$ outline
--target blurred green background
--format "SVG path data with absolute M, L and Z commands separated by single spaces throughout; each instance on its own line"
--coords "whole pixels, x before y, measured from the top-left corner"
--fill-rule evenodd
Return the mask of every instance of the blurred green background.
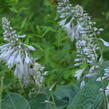
M 52 5 L 52 2 L 57 0 L 0 0 L 0 19 L 4 16 L 8 17 L 11 22 L 14 29 L 16 29 L 19 34 L 26 34 L 27 36 L 23 41 L 28 44 L 33 45 L 36 49 L 36 51 L 31 53 L 32 55 L 33 56 L 39 58 L 38 62 L 46 67 L 46 70 L 50 71 L 49 72 L 47 78 L 46 76 L 45 84 L 46 86 L 50 86 L 55 83 L 58 84 L 69 84 L 76 81 L 73 75 L 76 70 L 73 65 L 74 63 L 73 59 L 75 58 L 75 48 L 74 44 L 68 37 L 64 31 L 57 23 L 59 19 L 56 10 L 57 5 Z M 104 32 L 102 33 L 100 37 L 101 37 L 107 41 L 109 41 L 109 31 L 108 33 L 109 27 L 109 0 L 70 0 L 73 5 L 79 4 L 83 6 L 87 13 L 88 12 L 91 17 L 92 15 L 92 20 L 97 22 L 97 27 L 101 27 L 104 28 Z M 8 69 L 8 68 L 1 63 L 0 68 L 0 76 L 5 75 L 5 87 L 10 90 L 15 89 L 16 91 L 18 87 L 18 83 L 16 84 L 17 81 L 13 75 L 13 71 Z M 0 23 L 0 45 L 4 44 L 5 42 L 4 40 L 3 42 L 2 28 L 1 21 Z M 104 55 L 105 59 L 109 59 L 108 52 L 109 54 L 109 48 L 105 48 L 107 49 L 104 49 Z

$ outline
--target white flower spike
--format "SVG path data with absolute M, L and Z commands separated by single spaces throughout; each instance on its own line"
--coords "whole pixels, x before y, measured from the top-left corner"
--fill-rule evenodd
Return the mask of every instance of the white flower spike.
M 16 67 L 15 68 L 14 75 L 18 78 L 23 81 L 25 86 L 27 86 L 29 83 L 31 79 L 31 77 L 32 75 L 34 79 L 36 84 L 39 86 L 41 86 L 42 82 L 43 82 L 44 78 L 43 71 L 44 73 L 44 74 L 48 72 L 44 72 L 44 67 L 41 66 L 41 65 L 33 63 L 35 62 L 35 59 L 30 56 L 29 51 L 35 51 L 35 48 L 20 41 L 20 38 L 24 38 L 27 36 L 25 35 L 17 35 L 16 30 L 13 29 L 13 27 L 11 27 L 10 23 L 6 17 L 3 17 L 2 20 L 3 28 L 4 32 L 3 34 L 4 40 L 8 41 L 8 44 L 7 44 L 0 46 L 0 59 L 1 61 L 5 61 L 7 66 L 10 68 Z M 35 68 L 30 67 L 32 66 L 35 66 Z M 36 69 L 37 66 L 40 69 Z

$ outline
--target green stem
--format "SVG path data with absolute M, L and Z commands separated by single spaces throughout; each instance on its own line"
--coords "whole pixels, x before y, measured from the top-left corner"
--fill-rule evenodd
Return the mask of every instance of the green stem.
M 56 106 L 54 97 L 52 91 L 50 93 L 52 100 L 54 104 L 53 108 L 54 106 L 54 109 L 56 109 Z
M 107 105 L 108 103 L 108 99 L 105 93 L 105 89 L 103 88 L 104 84 L 102 77 L 102 76 L 103 75 L 99 74 L 101 79 L 101 83 L 103 90 L 104 101 L 104 105 L 105 105 L 104 109 L 108 109 Z
M 103 59 L 103 55 L 102 46 L 100 45 L 97 37 L 95 37 L 95 39 L 100 49 L 100 54 L 102 59 Z
M 1 78 L 0 91 L 0 109 L 2 109 L 2 104 L 1 106 L 2 102 L 2 98 L 3 88 L 3 84 L 4 76 L 1 77 Z
M 106 109 L 108 109 L 107 105 L 108 103 L 108 99 L 105 93 L 105 89 L 103 89 L 104 100 L 105 108 Z M 95 39 L 100 48 L 100 53 L 102 60 L 103 58 L 103 53 L 102 48 L 99 43 L 98 38 L 95 37 Z M 103 81 L 101 73 L 100 75 L 102 86 L 104 86 L 104 82 Z
M 24 89 L 24 85 L 23 87 L 22 83 L 20 79 L 19 82 L 21 89 L 21 94 L 25 92 Z

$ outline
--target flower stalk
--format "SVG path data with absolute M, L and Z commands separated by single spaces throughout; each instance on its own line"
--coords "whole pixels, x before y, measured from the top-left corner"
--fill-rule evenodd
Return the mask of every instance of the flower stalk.
M 35 62 L 35 58 L 34 58 L 30 55 L 30 51 L 35 51 L 35 48 L 32 46 L 28 45 L 24 43 L 19 39 L 24 38 L 27 36 L 25 35 L 19 35 L 15 32 L 17 31 L 13 29 L 13 26 L 12 28 L 9 20 L 5 17 L 3 17 L 2 20 L 3 30 L 4 30 L 3 34 L 4 40 L 6 40 L 8 43 L 1 46 L 0 47 L 0 60 L 5 62 L 9 69 L 10 68 L 15 68 L 14 75 L 18 78 L 23 81 L 24 85 L 27 86 L 30 82 L 32 77 L 34 78 L 35 82 L 38 86 L 40 86 L 44 80 L 44 76 L 43 73 L 45 73 L 44 68 L 45 67 L 43 67 L 39 64 Z M 35 69 L 34 67 L 35 65 Z M 38 68 L 40 69 L 37 69 Z
M 88 73 L 93 73 L 95 69 L 99 67 L 98 64 L 100 61 L 104 61 L 102 60 L 100 60 L 102 56 L 102 54 L 99 54 L 98 56 L 97 52 L 101 53 L 101 50 L 99 46 L 98 39 L 95 37 L 98 36 L 103 30 L 103 28 L 98 28 L 94 25 L 96 25 L 96 22 L 92 22 L 91 19 L 91 18 L 84 10 L 80 5 L 72 6 L 69 1 L 70 0 L 59 0 L 57 10 L 58 14 L 59 12 L 60 18 L 59 25 L 63 28 L 64 28 L 71 40 L 77 42 L 75 43 L 77 54 L 77 58 L 75 62 L 77 63 L 74 65 L 78 67 L 82 65 L 87 65 L 83 68 L 85 69 L 88 68 L 90 72 Z M 83 69 L 79 69 L 81 70 Z

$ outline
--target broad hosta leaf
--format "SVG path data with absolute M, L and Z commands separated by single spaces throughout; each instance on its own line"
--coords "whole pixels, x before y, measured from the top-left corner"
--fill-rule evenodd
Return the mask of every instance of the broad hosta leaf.
M 96 109 L 104 109 L 104 102 L 101 102 L 97 107 Z
M 69 105 L 67 109 L 97 109 L 98 105 L 99 107 L 100 105 L 103 101 L 103 93 L 99 90 L 101 86 L 100 82 L 96 82 L 96 78 L 94 78 L 90 80 L 85 86 L 85 87 L 80 90 Z
M 78 91 L 79 88 L 76 86 L 68 85 L 70 86 L 57 86 L 55 93 L 56 101 L 55 100 L 57 107 L 57 108 L 62 109 L 66 107 L 67 107 L 67 106 L 71 101 L 74 97 Z
M 68 103 L 68 99 L 64 98 L 66 99 L 60 99 L 62 100 L 55 98 L 56 108 L 57 109 L 65 109 L 67 107 Z
M 40 94 L 36 96 L 31 100 L 31 103 L 30 101 L 31 109 L 56 109 L 54 108 L 53 107 L 54 102 L 53 104 L 53 102 L 49 100 L 46 94 Z
M 24 97 L 19 94 L 15 93 L 8 93 L 4 98 L 2 104 L 2 109 L 31 109 L 31 108 L 28 102 Z

